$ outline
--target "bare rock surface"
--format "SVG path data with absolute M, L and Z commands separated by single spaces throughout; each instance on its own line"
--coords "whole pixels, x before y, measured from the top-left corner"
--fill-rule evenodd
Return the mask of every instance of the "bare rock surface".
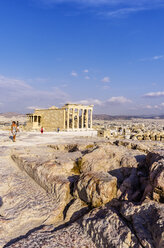
M 105 204 L 110 201 L 114 198 L 116 197 L 117 187 L 117 178 L 113 177 L 107 173 L 103 172 L 89 172 L 91 173 L 83 174 L 81 175 L 77 185 L 77 193 L 80 198 L 81 199 L 88 204 L 89 204 L 94 207 L 98 207 Z
M 58 201 L 62 202 L 66 205 L 70 200 L 70 194 L 71 174 L 72 176 L 71 169 L 73 168 L 76 157 L 80 156 L 78 152 L 76 153 L 78 154 L 72 153 L 68 155 L 63 154 L 60 152 L 55 152 L 45 146 L 43 147 L 42 146 L 35 148 L 27 148 L 14 150 L 11 156 L 12 158 L 22 170 L 23 170 L 32 178 L 42 187 L 48 192 L 54 194 Z
M 101 145 L 95 146 L 93 150 L 82 157 L 81 168 L 81 172 L 86 173 L 92 171 L 97 172 L 101 172 L 101 171 L 110 173 L 113 176 L 117 177 L 118 183 L 121 184 L 125 178 L 126 177 L 130 175 L 133 168 L 137 168 L 139 164 L 143 162 L 145 158 L 145 154 L 144 153 L 137 150 L 130 150 L 126 148 L 122 147 L 118 147 L 113 145 L 107 144 L 103 144 Z
M 120 217 L 115 209 L 109 206 L 107 206 L 100 208 L 96 208 L 83 218 L 82 225 L 83 227 L 92 238 L 94 241 L 97 247 L 102 247 L 106 248 L 111 247 L 115 248 L 119 247 L 130 248 L 128 247 L 134 248 L 132 247 L 138 248 L 142 247 L 140 243 L 125 221 Z
M 0 208 L 0 247 L 1 247 L 10 240 L 18 236 L 23 235 L 30 229 L 32 229 L 42 224 L 48 224 L 55 220 L 56 221 L 60 220 L 60 204 L 56 202 L 56 198 L 49 195 L 30 178 L 22 171 L 16 167 L 14 163 L 10 158 L 10 150 L 2 146 L 0 149 L 0 197 L 1 201 Z
M 149 172 L 149 175 L 147 184 L 144 194 L 143 199 L 147 196 L 151 197 L 158 201 L 163 202 L 164 202 L 164 150 L 154 150 L 148 154 L 146 160 L 147 164 L 147 168 Z
M 0 247 L 18 247 L 22 248 L 27 247 L 31 248 L 36 247 L 59 247 L 100 248 L 104 248 L 108 247 L 117 248 L 164 248 L 164 225 L 163 184 L 163 169 L 164 155 L 161 149 L 156 150 L 150 144 L 149 151 L 135 146 L 135 142 L 119 144 L 90 139 L 75 138 L 72 144 L 72 138 L 63 138 L 53 141 L 53 134 L 50 138 L 51 142 L 48 144 L 48 137 L 28 134 L 26 139 L 21 138 L 21 133 L 15 145 L 9 142 L 6 137 L 1 135 L 7 140 L 3 142 L 6 146 L 0 146 L 0 176 L 1 180 L 0 189 Z M 31 141 L 28 139 L 32 137 Z
M 130 224 L 143 247 L 154 248 L 163 248 L 164 246 L 164 205 L 162 204 L 157 204 L 152 201 L 150 202 L 146 202 L 141 205 L 137 206 L 127 202 L 123 204 L 120 211 L 123 217 L 124 216 Z
M 70 191 L 70 186 L 72 182 L 72 178 L 67 179 L 72 174 L 70 172 L 73 166 L 73 162 L 76 158 L 76 153 L 70 153 L 70 160 L 67 155 L 61 155 L 61 150 L 58 154 L 52 155 L 52 152 L 45 150 L 48 149 L 46 144 L 42 150 L 38 145 L 46 143 L 49 139 L 49 137 L 40 137 L 40 134 L 19 134 L 15 144 L 10 140 L 7 132 L 1 132 L 0 135 L 1 142 L 0 153 L 0 176 L 1 180 L 0 189 L 0 247 L 3 247 L 7 243 L 17 238 L 19 239 L 28 232 L 32 232 L 40 226 L 52 224 L 59 225 L 65 217 L 66 221 L 75 220 L 88 211 L 88 207 L 78 199 L 74 204 L 70 204 L 68 209 L 64 209 L 68 203 L 64 200 L 71 198 Z M 64 140 L 63 137 L 57 140 L 58 143 L 65 143 L 66 139 L 71 145 L 72 137 L 66 137 Z M 52 178 L 55 179 L 56 185 L 54 184 L 52 188 L 54 190 L 48 190 L 47 181 L 52 183 Z M 88 142 L 86 138 L 81 140 L 81 144 L 86 146 Z M 63 242 L 67 242 L 69 231 Z M 82 242 L 83 244 L 88 242 L 88 238 Z M 55 178 L 53 172 L 55 167 L 56 173 Z M 37 167 L 43 168 L 36 172 Z M 47 184 L 47 190 L 43 189 Z M 11 158 L 12 155 L 16 163 Z M 93 245 L 87 247 L 94 247 L 94 243 Z M 26 247 L 30 247 L 27 243 Z M 36 151 L 37 146 L 39 151 Z M 78 232 L 81 234 L 82 230 Z M 82 239 L 86 237 L 85 234 Z M 34 174 L 37 177 L 33 177 Z
M 33 230 L 33 232 L 27 234 L 19 240 L 14 240 L 6 245 L 4 248 L 6 247 L 15 248 L 96 248 L 96 247 L 90 236 L 85 233 L 84 232 L 83 228 L 76 222 L 68 226 L 60 226 L 57 228 L 52 227 L 54 226 L 46 226 L 42 227 L 38 230 Z

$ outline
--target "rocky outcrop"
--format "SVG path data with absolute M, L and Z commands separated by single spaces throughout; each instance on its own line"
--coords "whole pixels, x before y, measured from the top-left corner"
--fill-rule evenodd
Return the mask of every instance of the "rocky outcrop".
M 68 203 L 70 199 L 70 180 L 67 178 L 68 170 L 70 171 L 73 167 L 74 163 L 73 161 L 69 161 L 61 166 L 60 165 L 56 160 L 42 161 L 43 160 L 38 161 L 38 159 L 37 155 L 29 158 L 27 155 L 23 154 L 24 155 L 15 152 L 12 156 L 12 159 L 16 162 L 18 166 L 22 169 L 32 178 L 42 187 L 49 193 L 55 194 L 54 195 L 58 201 L 62 201 L 66 203 Z M 63 171 L 61 167 L 66 167 Z
M 79 198 L 85 202 L 93 207 L 98 207 L 105 204 L 110 201 L 114 198 L 116 197 L 117 187 L 117 178 L 113 177 L 107 173 L 103 172 L 89 172 L 91 173 L 83 174 L 81 175 L 79 180 L 78 181 L 76 191 L 75 191 Z
M 151 152 L 143 146 L 142 148 L 138 142 L 128 142 L 124 141 L 121 145 L 116 143 L 112 144 L 107 143 L 99 144 L 101 143 L 65 145 L 51 145 L 47 147 L 39 147 L 32 150 L 26 148 L 14 150 L 12 156 L 17 165 L 31 177 L 51 195 L 55 198 L 59 206 L 57 214 L 62 221 L 62 225 L 57 228 L 65 229 L 65 223 L 69 224 L 75 221 L 81 226 L 86 234 L 92 238 L 92 245 L 97 247 L 106 248 L 110 247 L 117 248 L 162 248 L 164 237 L 163 228 L 164 224 L 163 207 L 163 197 L 164 155 L 163 151 L 155 150 Z M 47 225 L 52 223 L 56 225 L 56 219 L 52 213 L 45 223 Z M 42 228 L 34 233 L 35 238 L 40 237 Z M 55 236 L 52 230 L 52 237 L 56 237 Z M 54 241 L 51 241 L 54 247 Z
M 121 218 L 115 209 L 109 206 L 107 206 L 100 208 L 96 208 L 83 218 L 82 223 L 83 227 L 86 231 L 92 238 L 97 247 L 101 247 L 106 248 L 111 247 L 115 248 L 119 247 L 130 248 L 128 247 L 135 248 L 140 248 L 142 247 L 138 241 L 134 234 L 128 226 L 126 222 Z
M 149 202 L 145 203 L 140 206 L 136 206 L 132 203 L 128 202 L 112 202 L 103 207 L 92 210 L 89 214 L 85 215 L 81 222 L 83 227 L 92 238 L 97 247 L 101 247 L 105 248 L 109 247 L 118 248 L 116 247 L 147 248 L 160 248 L 164 247 L 164 206 L 153 202 Z
M 147 162 L 146 164 L 149 175 L 147 185 L 144 192 L 143 199 L 145 199 L 148 195 L 151 199 L 152 198 L 157 201 L 164 202 L 164 150 L 156 150 L 152 152 L 151 152 L 147 155 L 146 162 Z
M 136 206 L 131 203 L 123 203 L 121 208 L 120 211 L 121 215 L 128 221 L 133 229 L 139 241 L 142 245 L 143 247 L 154 248 L 160 248 L 164 247 L 164 205 L 162 204 L 158 204 L 151 201 L 152 202 L 147 202 L 143 204 L 140 206 Z
M 111 174 L 113 176 L 117 177 L 118 183 L 119 186 L 127 176 L 128 177 L 131 173 L 132 168 L 136 168 L 143 162 L 145 158 L 144 154 L 138 151 L 129 150 L 123 147 L 116 147 L 112 145 L 108 144 L 104 144 L 106 145 L 100 145 L 87 154 L 82 157 L 81 166 L 81 170 L 80 168 L 81 173 L 86 173 L 91 171 L 96 172 L 107 172 Z

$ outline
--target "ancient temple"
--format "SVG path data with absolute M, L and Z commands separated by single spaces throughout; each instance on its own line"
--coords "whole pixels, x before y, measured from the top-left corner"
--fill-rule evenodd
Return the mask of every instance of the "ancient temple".
M 53 106 L 48 109 L 35 109 L 34 113 L 32 114 L 27 114 L 28 119 L 27 124 L 26 126 L 28 130 L 38 130 L 42 127 L 47 131 L 58 131 L 56 130 L 64 131 L 68 131 L 87 130 L 91 130 L 92 128 L 92 121 L 93 105 L 86 106 L 79 104 L 68 104 L 70 103 L 66 104 L 61 108 L 58 108 L 54 106 Z

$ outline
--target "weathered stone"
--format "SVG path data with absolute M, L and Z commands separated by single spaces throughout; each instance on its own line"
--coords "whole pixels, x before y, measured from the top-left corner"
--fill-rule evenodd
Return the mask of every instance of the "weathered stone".
M 65 206 L 65 202 L 57 202 L 56 198 L 50 194 L 47 194 L 45 190 L 32 180 L 29 176 L 18 168 L 14 163 L 9 156 L 10 150 L 7 148 L 3 149 L 1 146 L 0 151 L 0 181 L 1 179 L 0 188 L 0 247 L 3 247 L 6 243 L 15 238 L 25 234 L 29 231 L 41 225 L 56 223 L 63 219 L 63 210 Z
M 92 172 L 85 174 L 81 175 L 79 180 L 77 184 L 77 192 L 80 199 L 94 207 L 97 207 L 105 204 L 110 201 L 114 198 L 116 197 L 117 187 L 117 178 L 113 177 L 107 173 L 103 172 Z
M 89 209 L 88 205 L 78 198 L 76 199 L 71 200 L 71 202 L 67 205 L 65 210 L 64 213 L 65 217 L 64 220 L 66 221 L 70 221 L 72 222 L 78 219 L 89 211 Z
M 58 167 L 58 164 L 53 161 L 43 162 L 37 160 L 37 157 L 32 159 L 32 160 L 25 156 L 14 153 L 12 156 L 12 158 L 18 165 L 22 169 L 32 178 L 42 187 L 48 192 L 51 193 L 55 194 L 56 198 L 60 201 L 61 198 L 65 203 L 69 202 L 70 196 L 70 182 L 64 174 L 64 171 L 62 171 L 60 165 Z M 69 169 L 73 169 L 73 163 L 69 162 L 67 165 Z
M 126 177 L 128 177 L 131 173 L 132 168 L 137 168 L 138 164 L 142 161 L 137 160 L 144 160 L 144 156 L 142 156 L 142 159 L 141 158 L 141 154 L 143 155 L 144 154 L 140 152 L 131 150 L 130 151 L 126 148 L 122 147 L 118 147 L 111 145 L 107 144 L 95 148 L 91 152 L 87 154 L 82 157 L 81 170 L 82 173 L 86 173 L 91 171 L 96 172 L 108 172 L 113 176 L 117 177 L 118 183 L 121 184 L 125 178 Z
M 150 202 L 148 203 L 144 203 L 144 204 L 140 206 L 136 206 L 131 203 L 124 203 L 121 209 L 121 213 L 131 224 L 139 240 L 143 247 L 154 248 L 160 248 L 164 247 L 164 205 L 160 204 L 155 204 L 154 202 Z
M 92 119 L 93 105 L 85 106 L 81 104 L 65 104 L 62 108 L 58 108 L 54 106 L 53 106 L 48 109 L 36 109 L 34 113 L 32 114 L 27 114 L 28 118 L 26 129 L 30 130 L 31 129 L 38 130 L 42 127 L 46 131 L 57 131 L 70 130 L 68 129 L 75 130 L 92 129 Z
M 140 193 L 139 188 L 139 179 L 137 175 L 137 170 L 134 168 L 133 168 L 131 173 L 130 176 L 125 179 L 119 188 L 118 192 L 117 193 L 117 198 L 124 200 L 129 200 L 131 201 L 137 199 Z
M 129 247 L 134 248 L 141 248 L 141 246 L 137 239 L 126 223 L 118 214 L 113 208 L 107 206 L 102 208 L 97 208 L 93 210 L 87 215 L 83 218 L 82 225 L 83 227 L 86 231 L 92 238 L 92 239 L 97 246 L 97 247 L 106 248 L 111 247 L 116 248 L 120 247 L 129 248 Z
M 149 180 L 144 193 L 143 199 L 148 195 L 152 195 L 153 198 L 158 201 L 164 202 L 164 151 L 160 150 L 162 151 L 156 151 L 149 153 L 146 159 L 148 168 L 149 170 Z M 157 196 L 158 195 L 160 196 Z

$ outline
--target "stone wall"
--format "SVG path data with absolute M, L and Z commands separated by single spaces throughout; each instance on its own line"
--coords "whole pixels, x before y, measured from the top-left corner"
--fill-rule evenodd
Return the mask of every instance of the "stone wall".
M 56 131 L 59 127 L 61 131 L 65 129 L 64 124 L 65 124 L 65 120 L 64 116 L 65 114 L 65 110 L 61 109 L 49 109 L 45 110 L 36 110 L 35 113 L 36 115 L 41 116 L 41 125 L 47 131 Z

